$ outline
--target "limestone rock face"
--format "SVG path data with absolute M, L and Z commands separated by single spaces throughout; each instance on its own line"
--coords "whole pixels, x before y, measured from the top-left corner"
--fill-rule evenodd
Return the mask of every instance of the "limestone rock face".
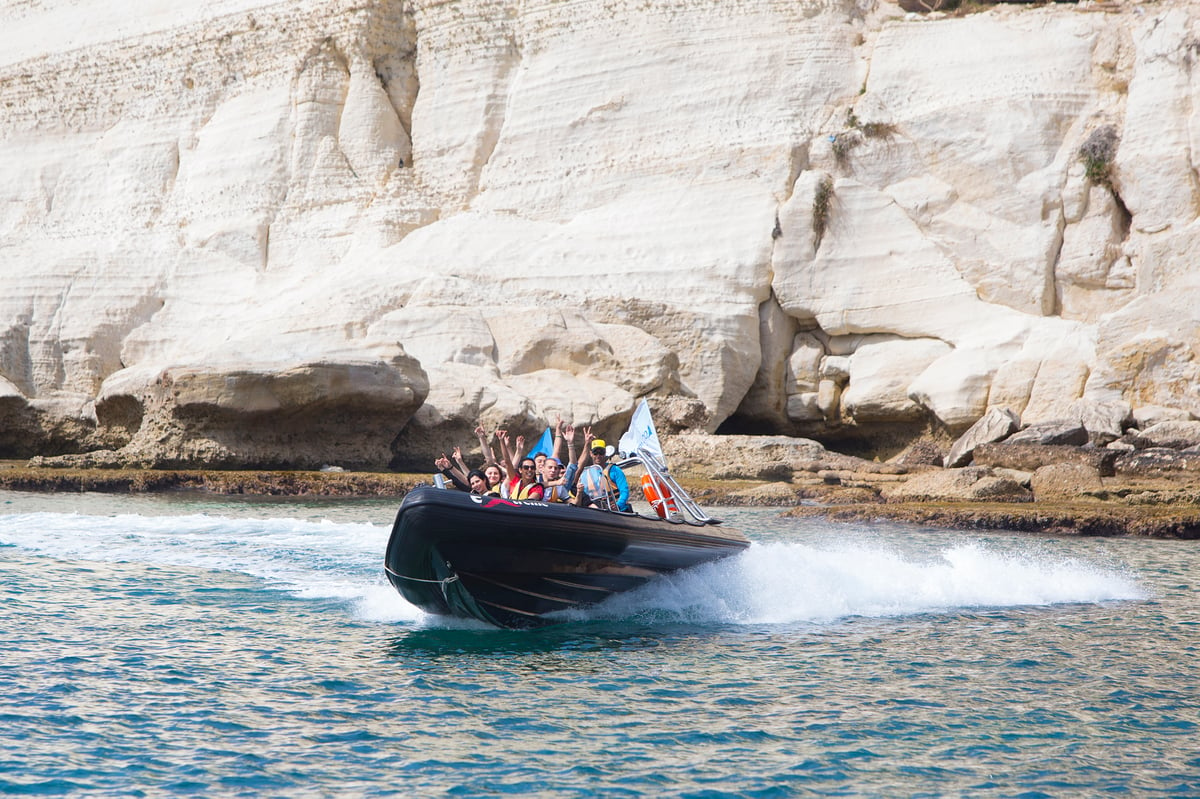
M 904 339 L 885 337 L 873 337 L 860 343 L 849 360 L 848 387 L 841 397 L 841 402 L 848 415 L 859 421 L 895 420 L 922 416 L 923 407 L 910 397 L 913 369 L 920 369 L 920 363 L 932 364 L 952 349 L 942 341 L 934 339 Z
M 992 407 L 1008 407 L 1028 425 L 1070 417 L 1074 400 L 1200 416 L 1200 286 L 1193 273 L 1200 242 L 1193 42 L 1200 9 L 1182 0 L 1088 12 L 1082 5 L 1002 6 L 953 20 L 909 15 L 889 2 L 743 0 L 734 8 L 687 0 L 273 2 L 230 0 L 174 8 L 50 0 L 0 8 L 0 423 L 0 457 L 113 449 L 138 462 L 248 464 L 419 462 L 483 424 L 532 434 L 557 416 L 618 435 L 636 399 L 648 396 L 681 426 L 832 439 L 883 431 L 913 438 L 932 424 L 960 434 Z

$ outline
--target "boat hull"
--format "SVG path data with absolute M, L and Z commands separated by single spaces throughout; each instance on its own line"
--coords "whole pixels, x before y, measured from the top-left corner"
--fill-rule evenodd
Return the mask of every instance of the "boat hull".
M 641 586 L 653 577 L 737 554 L 750 544 L 739 532 L 713 524 L 699 525 L 537 501 L 515 501 L 419 486 L 407 495 L 398 511 L 385 556 L 385 569 L 391 584 L 410 602 L 428 613 L 477 619 L 504 628 L 526 628 L 551 623 L 546 614 L 600 602 L 613 594 Z

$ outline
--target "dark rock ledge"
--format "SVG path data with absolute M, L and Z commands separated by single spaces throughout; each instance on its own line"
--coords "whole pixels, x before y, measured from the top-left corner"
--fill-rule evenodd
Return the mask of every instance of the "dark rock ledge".
M 128 469 L 70 469 L 27 467 L 0 467 L 0 489 L 49 492 L 82 491 L 115 493 L 163 492 L 181 490 L 194 490 L 226 495 L 322 496 L 341 497 L 401 497 L 416 484 L 431 481 L 426 475 L 360 472 L 174 470 Z
M 1200 539 L 1200 508 L 1191 509 L 1168 506 L 1103 505 L 1080 503 L 1044 504 L 964 503 L 926 503 L 868 504 L 860 503 L 819 507 L 796 507 L 785 512 L 787 516 L 808 517 L 818 516 L 844 522 L 892 521 L 959 530 L 991 530 L 1063 535 L 1106 536 L 1137 536 L 1153 538 Z

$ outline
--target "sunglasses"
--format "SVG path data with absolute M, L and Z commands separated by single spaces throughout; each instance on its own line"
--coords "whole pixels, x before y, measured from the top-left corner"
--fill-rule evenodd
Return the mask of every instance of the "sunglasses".
M 535 464 L 522 464 L 518 469 L 525 470 L 531 470 L 535 469 Z

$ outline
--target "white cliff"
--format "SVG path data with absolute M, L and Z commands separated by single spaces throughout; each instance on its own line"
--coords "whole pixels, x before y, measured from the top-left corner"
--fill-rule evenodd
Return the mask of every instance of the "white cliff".
M 1200 413 L 1200 280 L 1191 265 L 1200 251 L 1196 63 L 1200 7 L 1186 2 L 1001 7 L 957 18 L 907 14 L 891 3 L 658 0 L 273 3 L 237 0 L 177 6 L 150 0 L 118 8 L 86 0 L 55 0 L 0 8 L 0 457 L 118 447 L 127 459 L 153 463 L 364 464 L 423 456 L 461 438 L 477 421 L 531 431 L 557 415 L 614 430 L 639 396 L 657 397 L 676 426 L 731 426 L 831 438 L 885 429 L 914 436 L 931 424 L 961 431 L 997 406 L 1029 423 L 1054 418 L 1079 398 Z

